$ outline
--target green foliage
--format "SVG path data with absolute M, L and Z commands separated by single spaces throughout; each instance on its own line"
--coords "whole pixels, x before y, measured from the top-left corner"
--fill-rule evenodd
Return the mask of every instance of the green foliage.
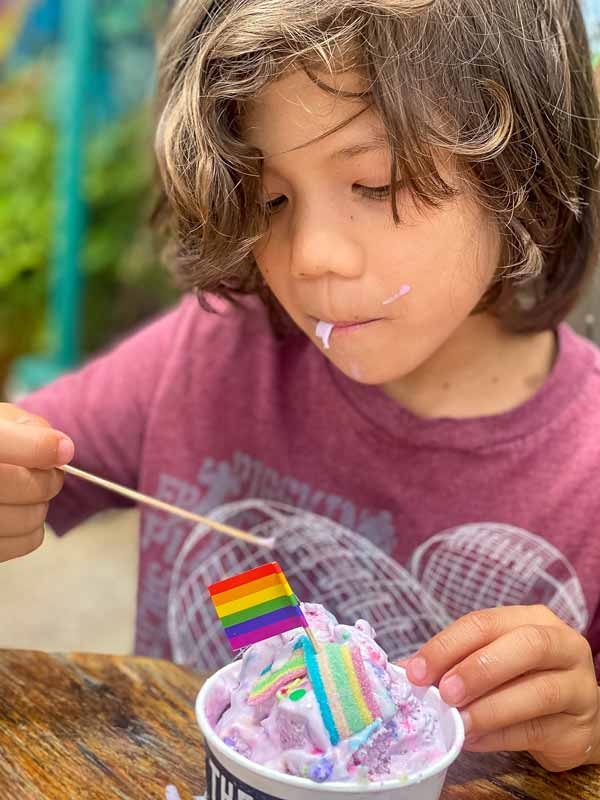
M 34 69 L 20 75 L 18 79 L 0 84 L 0 364 L 40 343 L 40 334 L 43 324 L 48 260 L 51 243 L 51 227 L 54 214 L 52 190 L 52 176 L 55 145 L 55 137 L 52 124 L 40 106 L 40 74 Z
M 153 164 L 151 142 L 152 123 L 147 109 L 143 108 L 104 128 L 90 141 L 84 185 L 88 206 L 88 229 L 84 254 L 85 278 L 86 282 L 84 342 L 87 350 L 94 350 L 175 298 L 176 293 L 170 285 L 166 271 L 159 261 L 156 247 L 147 225 L 152 203 L 151 185 Z
M 150 207 L 152 171 L 151 120 L 147 108 L 139 107 L 127 116 L 89 133 L 85 164 L 84 187 L 87 205 L 86 236 L 82 257 L 84 276 L 83 343 L 85 353 L 95 351 L 144 318 L 163 307 L 175 297 L 146 223 Z M 45 75 L 52 71 L 49 64 L 40 62 L 0 83 L 0 388 L 3 375 L 2 364 L 22 353 L 43 350 L 46 340 L 44 335 L 45 311 L 55 232 L 55 209 L 54 186 L 56 143 L 56 127 L 46 105 L 49 94 Z

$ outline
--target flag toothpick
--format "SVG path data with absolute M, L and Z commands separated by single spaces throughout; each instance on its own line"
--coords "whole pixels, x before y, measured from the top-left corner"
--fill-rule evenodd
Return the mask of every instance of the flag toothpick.
M 209 587 L 209 593 L 232 649 L 236 650 L 298 627 L 303 627 L 318 653 L 319 645 L 308 625 L 299 603 L 278 563 L 272 562 L 214 584 Z

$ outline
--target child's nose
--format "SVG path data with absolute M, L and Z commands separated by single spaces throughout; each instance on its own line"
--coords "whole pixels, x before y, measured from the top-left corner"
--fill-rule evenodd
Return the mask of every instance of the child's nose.
M 292 242 L 291 261 L 291 271 L 293 276 L 299 279 L 312 279 L 320 277 L 328 273 L 333 273 L 345 278 L 358 278 L 364 273 L 364 255 L 363 248 L 354 240 L 338 228 L 332 225 L 321 225 L 308 229 L 306 225 L 296 231 Z

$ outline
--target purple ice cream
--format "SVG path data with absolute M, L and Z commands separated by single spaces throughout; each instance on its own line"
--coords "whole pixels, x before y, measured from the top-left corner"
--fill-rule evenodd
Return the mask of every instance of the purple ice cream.
M 349 644 L 362 660 L 361 674 L 368 682 L 369 696 L 377 698 L 379 716 L 370 723 L 333 744 L 315 688 L 305 668 L 302 643 L 305 639 L 304 631 L 300 628 L 250 646 L 234 667 L 218 679 L 206 705 L 207 717 L 224 743 L 251 761 L 285 773 L 308 778 L 319 783 L 329 781 L 382 781 L 394 779 L 407 779 L 442 758 L 447 753 L 436 712 L 416 695 L 418 690 L 409 683 L 401 669 L 390 664 L 386 655 L 374 640 L 374 632 L 368 622 L 359 619 L 354 626 L 338 624 L 334 616 L 318 604 L 302 604 L 304 614 L 317 640 L 321 643 Z

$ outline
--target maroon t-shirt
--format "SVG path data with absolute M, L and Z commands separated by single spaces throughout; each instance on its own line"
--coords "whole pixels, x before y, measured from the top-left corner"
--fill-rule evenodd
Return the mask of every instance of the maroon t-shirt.
M 356 383 L 342 375 L 307 338 L 300 334 L 276 341 L 261 306 L 247 299 L 240 310 L 221 303 L 219 315 L 204 311 L 188 296 L 176 308 L 80 370 L 25 399 L 22 404 L 70 435 L 77 445 L 74 465 L 202 514 L 234 501 L 257 498 L 281 503 L 332 519 L 359 536 L 342 549 L 364 546 L 372 566 L 381 551 L 380 575 L 388 575 L 394 559 L 394 577 L 384 579 L 413 593 L 409 603 L 400 589 L 391 592 L 388 623 L 406 631 L 398 657 L 417 648 L 429 635 L 469 610 L 499 605 L 545 603 L 578 631 L 586 632 L 600 666 L 600 352 L 565 325 L 558 328 L 559 356 L 545 384 L 531 399 L 508 413 L 465 420 L 419 418 L 374 388 Z M 192 660 L 200 666 L 226 660 L 225 650 L 212 657 L 202 655 L 220 627 L 195 612 L 209 599 L 190 584 L 188 606 L 176 581 L 193 576 L 193 563 L 180 570 L 192 524 L 144 507 L 141 522 L 136 652 L 153 656 L 189 658 L 172 640 L 191 602 L 197 620 L 186 632 L 203 644 Z M 68 476 L 63 493 L 51 504 L 49 522 L 61 534 L 98 510 L 123 504 L 115 495 Z M 209 555 L 223 538 L 209 533 L 206 563 L 195 554 L 198 580 L 209 577 Z M 232 554 L 226 566 L 230 573 L 253 564 Z M 312 568 L 331 575 L 331 552 L 323 552 L 323 563 Z M 370 595 L 358 597 L 369 619 Z M 168 623 L 169 593 L 178 606 Z

